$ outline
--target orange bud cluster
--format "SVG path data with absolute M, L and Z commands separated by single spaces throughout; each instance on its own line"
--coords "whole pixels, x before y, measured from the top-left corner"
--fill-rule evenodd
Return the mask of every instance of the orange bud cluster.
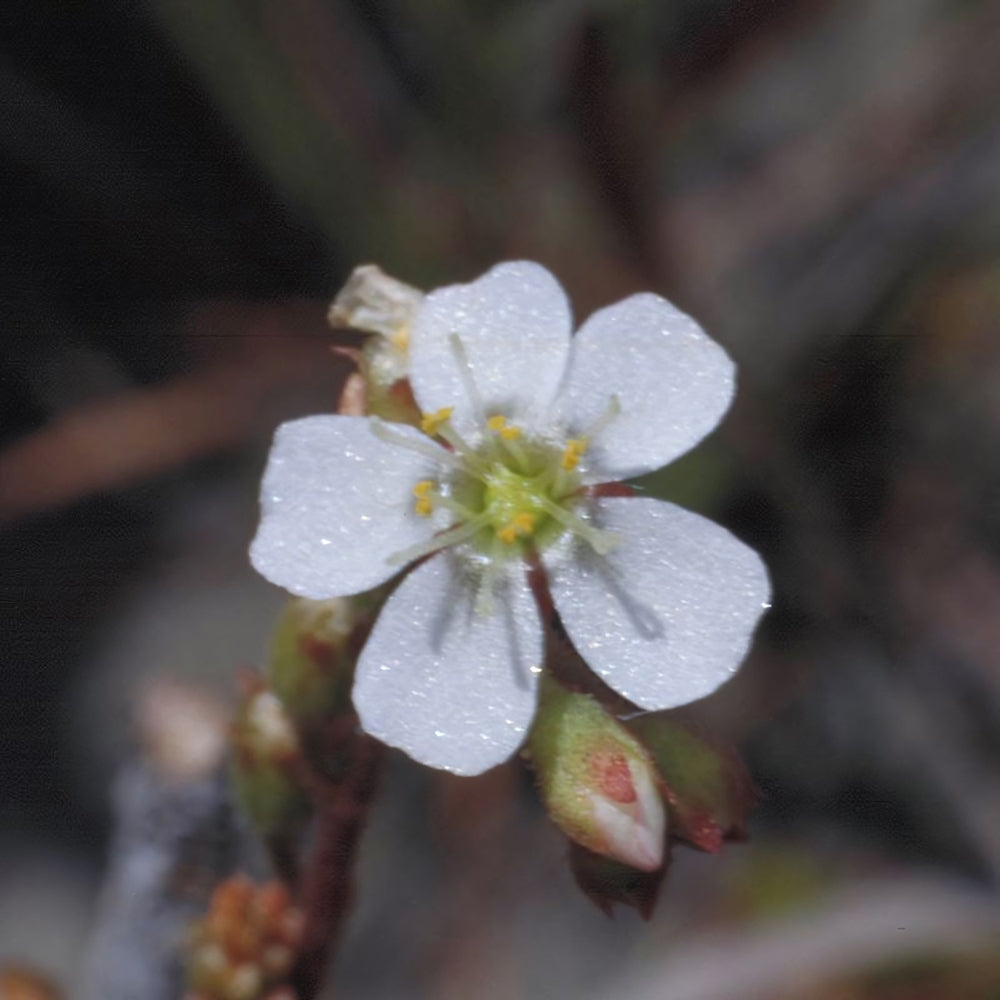
M 213 895 L 207 916 L 193 928 L 188 964 L 189 990 L 184 1000 L 296 1000 L 295 992 L 286 984 L 302 941 L 303 919 L 302 912 L 293 905 L 288 890 L 279 882 L 270 882 L 259 886 L 242 876 L 234 876 L 221 884 Z

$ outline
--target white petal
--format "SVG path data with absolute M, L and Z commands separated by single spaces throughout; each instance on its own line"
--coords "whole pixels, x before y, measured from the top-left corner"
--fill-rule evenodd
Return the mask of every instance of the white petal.
M 389 598 L 359 659 L 353 697 L 363 728 L 374 737 L 401 749 L 419 762 L 464 775 L 478 774 L 507 759 L 522 742 L 535 711 L 537 678 L 543 656 L 542 626 L 536 604 L 519 567 L 499 577 L 491 616 L 475 612 L 476 581 L 466 578 L 460 556 L 445 551 L 416 568 Z
M 488 416 L 499 413 L 529 421 L 547 409 L 564 374 L 572 326 L 570 307 L 561 286 L 545 268 L 530 261 L 499 264 L 473 283 L 443 287 L 428 294 L 417 312 L 410 338 L 411 381 L 417 402 L 426 414 L 448 406 L 456 407 L 452 417 L 457 428 L 466 434 L 478 429 L 475 406 L 463 378 L 450 340 L 457 333 L 469 359 L 472 376 Z
M 591 792 L 586 793 L 591 806 L 594 824 L 605 841 L 609 855 L 641 871 L 655 871 L 662 865 L 664 850 L 665 814 L 659 794 L 647 779 L 647 783 L 656 797 L 651 815 L 636 809 L 629 809 Z
M 549 558 L 549 583 L 557 609 L 574 645 L 593 670 L 613 688 L 642 708 L 658 711 L 707 696 L 732 675 L 744 657 L 757 622 L 768 604 L 770 589 L 766 570 L 758 554 L 716 523 L 674 505 L 653 499 L 607 498 L 597 502 L 595 523 L 621 536 L 618 544 L 602 558 L 581 542 L 574 542 L 574 558 Z
M 704 333 L 695 321 L 656 294 L 637 294 L 591 315 L 574 338 L 566 379 L 553 409 L 555 421 L 565 424 L 573 436 L 584 435 L 606 410 L 612 395 L 617 395 L 622 411 L 603 426 L 587 455 L 590 481 L 607 481 L 627 478 L 659 468 L 686 452 L 714 428 L 730 404 L 734 389 L 734 365 L 724 350 Z
M 414 512 L 413 485 L 440 469 L 431 458 L 375 437 L 368 418 L 322 415 L 288 422 L 278 428 L 263 479 L 261 495 L 262 519 L 250 551 L 252 564 L 265 578 L 297 595 L 319 599 L 356 593 L 372 588 L 398 572 L 400 566 L 387 563 L 388 557 L 431 536 L 435 526 Z M 421 442 L 435 452 L 439 448 L 410 426 L 388 425 L 394 435 Z

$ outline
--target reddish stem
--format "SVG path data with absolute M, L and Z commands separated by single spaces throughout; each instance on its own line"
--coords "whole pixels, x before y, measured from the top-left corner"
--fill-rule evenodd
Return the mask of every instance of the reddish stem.
M 345 755 L 349 763 L 339 780 L 335 781 L 313 774 L 310 783 L 317 813 L 314 844 L 302 875 L 301 892 L 305 921 L 302 947 L 291 980 L 299 1000 L 311 1000 L 318 995 L 338 941 L 343 932 L 353 899 L 353 873 L 357 850 L 377 784 L 384 747 L 366 734 L 357 733 L 352 736 Z

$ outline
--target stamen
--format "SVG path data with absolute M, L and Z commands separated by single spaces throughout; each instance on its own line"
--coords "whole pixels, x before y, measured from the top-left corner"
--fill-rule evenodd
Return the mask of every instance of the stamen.
M 400 551 L 389 556 L 386 561 L 390 565 L 403 565 L 429 554 L 460 543 L 472 537 L 489 522 L 489 514 L 483 514 L 472 520 L 452 527 L 422 542 Z
M 519 426 L 509 424 L 505 416 L 499 414 L 490 417 L 486 422 L 487 428 L 498 436 L 503 449 L 517 462 L 522 471 L 528 471 L 530 464 L 529 457 L 519 440 L 522 436 L 523 432 Z M 503 451 L 490 446 L 490 450 L 496 460 L 503 462 L 504 458 Z
M 421 430 L 430 437 L 438 434 L 440 427 L 448 422 L 454 410 L 454 406 L 448 406 L 439 409 L 433 413 L 423 415 L 421 421 Z
M 434 507 L 434 503 L 430 494 L 435 484 L 430 480 L 420 480 L 413 488 L 413 493 L 416 499 L 415 504 L 415 512 L 421 516 L 428 517 L 433 513 Z
M 437 435 L 452 447 L 453 453 L 461 457 L 467 470 L 481 476 L 486 472 L 486 466 L 480 456 L 473 447 L 469 445 L 453 426 L 447 418 L 436 430 Z
M 553 479 L 553 494 L 558 497 L 563 497 L 574 491 L 579 484 L 573 481 L 567 482 L 565 474 L 576 470 L 582 458 L 588 450 L 593 439 L 616 417 L 622 412 L 618 395 L 613 393 L 609 398 L 608 403 L 601 415 L 591 425 L 581 437 L 568 439 Z
M 474 606 L 474 613 L 482 617 L 492 617 L 494 610 L 493 593 L 496 581 L 500 574 L 501 561 L 503 557 L 503 553 L 495 537 L 491 547 L 490 558 L 483 570 L 480 579 Z
M 453 512 L 464 521 L 474 520 L 479 516 L 465 505 L 456 500 L 441 493 L 435 488 L 436 484 L 432 480 L 426 479 L 417 482 L 414 486 L 412 492 L 415 498 L 415 512 L 421 516 L 430 516 L 436 507 L 442 507 Z
M 492 431 L 498 433 L 500 437 L 506 441 L 510 441 L 521 437 L 523 431 L 518 427 L 513 425 L 509 425 L 505 416 L 501 415 L 494 415 L 487 420 L 487 427 Z
M 502 440 L 502 445 L 517 463 L 521 471 L 526 473 L 531 469 L 531 461 L 525 449 L 520 441 L 516 437 L 510 439 Z
M 447 418 L 436 430 L 436 433 L 444 440 L 458 453 L 471 460 L 476 458 L 474 450 L 455 429 Z M 453 408 L 449 407 L 449 411 Z
M 497 535 L 502 542 L 508 545 L 512 544 L 520 537 L 526 537 L 532 535 L 537 523 L 537 516 L 529 512 L 523 511 L 515 515 L 507 525 L 498 531 Z
M 583 439 L 589 443 L 596 436 L 615 418 L 621 414 L 621 407 L 620 400 L 617 394 L 612 394 L 604 411 L 583 435 Z
M 564 470 L 569 471 L 573 471 L 577 466 L 581 458 L 589 446 L 589 442 L 587 438 L 568 439 L 561 458 L 561 465 Z
M 451 511 L 464 520 L 472 519 L 479 516 L 467 506 L 452 498 L 441 494 L 436 494 L 434 499 L 437 505 Z
M 544 497 L 536 497 L 536 503 L 556 520 L 573 533 L 581 537 L 600 555 L 606 555 L 619 541 L 620 537 L 617 533 L 605 531 L 594 527 L 583 519 L 555 503 Z
M 475 382 L 471 363 L 462 341 L 457 333 L 450 333 L 449 341 L 463 385 L 473 409 L 473 413 L 478 424 L 482 425 L 486 422 L 484 405 Z
M 537 523 L 537 516 L 529 512 L 520 512 L 512 519 L 512 523 L 521 535 L 528 535 L 533 532 Z
M 377 417 L 371 416 L 368 421 L 373 434 L 385 443 L 403 447 L 423 455 L 440 464 L 447 464 L 454 468 L 460 467 L 461 463 L 455 456 L 440 448 L 426 441 L 409 437 L 394 430 L 384 422 Z

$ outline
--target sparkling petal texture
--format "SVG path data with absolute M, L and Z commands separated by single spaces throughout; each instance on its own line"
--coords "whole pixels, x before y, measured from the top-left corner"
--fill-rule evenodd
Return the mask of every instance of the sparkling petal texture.
M 643 709 L 658 710 L 680 705 L 708 695 L 730 677 L 744 657 L 754 629 L 768 602 L 770 589 L 766 570 L 757 554 L 716 523 L 674 505 L 653 499 L 607 498 L 597 502 L 595 524 L 620 535 L 620 543 L 605 557 L 598 556 L 582 542 L 574 542 L 569 558 L 561 560 L 548 556 L 549 581 L 554 600 L 571 640 L 591 668 L 616 690 Z
M 587 457 L 592 470 L 587 477 L 590 481 L 609 481 L 628 478 L 662 467 L 695 445 L 714 428 L 730 404 L 734 389 L 734 366 L 725 351 L 704 333 L 694 320 L 657 295 L 644 292 L 594 313 L 575 335 L 567 375 L 553 409 L 556 421 L 566 424 L 572 434 L 582 434 L 604 413 L 612 394 L 617 394 L 622 411 L 597 434 Z
M 438 468 L 433 461 L 402 446 L 387 444 L 374 435 L 368 418 L 320 415 L 285 423 L 278 428 L 263 480 L 261 496 L 262 520 L 249 552 L 255 569 L 267 579 L 297 595 L 318 599 L 357 593 L 375 586 L 397 573 L 400 567 L 386 562 L 389 556 L 429 537 L 434 527 L 413 512 L 412 486 Z M 392 433 L 436 446 L 413 428 L 391 424 Z
M 474 381 L 488 413 L 531 420 L 536 413 L 545 413 L 562 378 L 568 354 L 572 324 L 570 308 L 561 286 L 546 269 L 529 261 L 500 264 L 470 284 L 449 286 L 428 293 L 416 315 L 410 337 L 411 380 L 416 400 L 425 414 L 453 405 L 453 422 L 459 430 L 468 434 L 480 428 L 450 343 L 451 334 L 458 334 L 470 361 Z
M 353 697 L 363 728 L 374 737 L 401 749 L 421 763 L 463 775 L 476 775 L 507 759 L 522 742 L 535 710 L 538 673 L 543 657 L 542 626 L 534 600 L 520 570 L 502 575 L 497 584 L 491 616 L 475 613 L 476 582 L 465 577 L 468 567 L 450 550 L 431 558 L 406 577 L 386 604 L 359 659 Z

